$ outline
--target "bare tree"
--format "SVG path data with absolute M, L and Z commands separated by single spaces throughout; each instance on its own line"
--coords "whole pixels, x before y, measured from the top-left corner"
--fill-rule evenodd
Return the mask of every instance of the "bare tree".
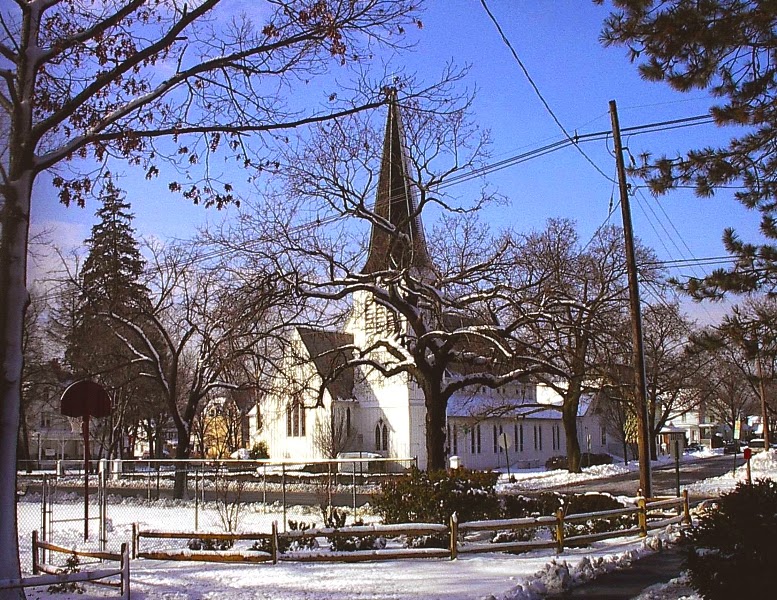
M 706 395 L 699 386 L 701 377 L 709 375 L 709 357 L 695 350 L 689 341 L 697 332 L 695 327 L 682 313 L 678 302 L 666 298 L 657 287 L 651 286 L 655 302 L 646 305 L 643 311 L 643 336 L 647 390 L 647 408 L 651 459 L 657 459 L 657 441 L 660 432 L 671 418 L 697 408 L 704 400 Z M 631 349 L 631 340 L 628 324 L 624 323 L 615 339 L 619 341 L 619 357 L 627 357 Z M 633 379 L 633 370 L 621 370 L 625 377 L 611 383 L 618 386 Z M 618 393 L 633 404 L 629 390 L 623 390 Z
M 109 315 L 116 324 L 115 333 L 133 353 L 135 363 L 144 367 L 144 376 L 152 378 L 162 387 L 167 406 L 177 433 L 176 459 L 186 459 L 190 457 L 193 427 L 203 400 L 219 390 L 236 390 L 257 384 L 249 378 L 238 380 L 230 377 L 234 363 L 255 352 L 261 341 L 281 326 L 279 319 L 280 309 L 286 306 L 287 293 L 274 273 L 257 271 L 238 284 L 225 278 L 225 270 L 214 266 L 205 267 L 189 247 L 179 246 L 156 252 L 153 261 L 154 277 L 151 282 L 153 304 L 141 325 L 113 312 Z M 183 497 L 186 485 L 185 469 L 176 471 L 175 497 Z
M 313 433 L 313 443 L 323 456 L 333 459 L 340 453 L 344 451 L 348 448 L 349 438 L 350 433 L 345 410 L 334 402 L 330 408 L 329 418 L 316 421 Z
M 770 437 L 769 421 L 777 411 L 772 393 L 777 372 L 777 305 L 774 300 L 767 297 L 749 299 L 740 305 L 734 306 L 718 327 L 704 329 L 696 339 L 698 345 L 711 351 L 724 351 L 727 362 L 739 369 L 754 395 L 759 400 L 761 418 L 763 423 L 763 435 L 768 444 Z
M 273 162 L 267 148 L 272 136 L 294 127 L 380 104 L 384 100 L 363 87 L 344 98 L 331 89 L 324 93 L 330 105 L 295 101 L 297 87 L 326 73 L 332 65 L 360 67 L 380 47 L 400 47 L 404 29 L 419 23 L 413 2 L 402 0 L 295 0 L 252 3 L 253 14 L 240 14 L 229 0 L 178 1 L 116 0 L 95 3 L 84 0 L 18 0 L 4 3 L 0 12 L 0 78 L 5 84 L 0 92 L 0 127 L 7 124 L 9 133 L 0 146 L 0 193 L 3 199 L 0 250 L 0 359 L 4 372 L 0 384 L 3 447 L 0 453 L 1 507 L 5 515 L 14 515 L 15 442 L 20 402 L 22 328 L 26 299 L 26 256 L 33 187 L 41 172 L 55 170 L 53 181 L 63 202 L 82 204 L 90 191 L 94 173 L 113 158 L 139 165 L 149 177 L 155 177 L 166 160 L 184 172 L 181 181 L 172 178 L 168 186 L 193 202 L 221 205 L 234 199 L 234 186 L 217 167 L 214 158 L 227 156 L 249 169 L 253 178 Z M 15 518 L 5 518 L 0 526 L 0 578 L 15 578 L 19 573 Z M 3 597 L 23 596 L 23 592 L 2 592 Z
M 521 337 L 522 327 L 531 317 L 516 309 L 509 299 L 528 293 L 526 284 L 515 276 L 515 238 L 509 233 L 493 234 L 467 217 L 492 198 L 485 192 L 466 205 L 440 192 L 449 176 L 480 161 L 485 141 L 465 117 L 464 108 L 441 102 L 430 106 L 404 101 L 402 112 L 394 94 L 383 136 L 374 124 L 353 116 L 321 127 L 310 144 L 288 158 L 287 196 L 304 216 L 317 211 L 326 228 L 292 226 L 296 215 L 285 211 L 276 217 L 276 230 L 268 236 L 266 216 L 275 208 L 262 206 L 260 220 L 246 214 L 242 231 L 230 236 L 233 251 L 246 252 L 251 235 L 280 240 L 275 262 L 302 296 L 330 303 L 352 301 L 353 344 L 338 349 L 348 356 L 331 374 L 332 379 L 348 369 L 359 369 L 368 377 L 403 378 L 419 387 L 425 400 L 427 468 L 445 468 L 446 407 L 452 395 L 477 386 L 496 388 L 546 368 L 546 364 L 536 358 Z M 451 218 L 440 223 L 439 243 L 427 244 L 419 216 L 433 206 L 451 213 Z M 371 228 L 368 234 L 356 228 L 366 223 Z M 365 259 L 364 250 L 367 237 L 370 245 Z M 532 306 L 544 308 L 539 300 Z
M 550 220 L 545 230 L 528 234 L 522 250 L 524 263 L 530 265 L 543 293 L 536 297 L 553 299 L 553 305 L 542 311 L 540 306 L 534 310 L 541 316 L 529 323 L 537 357 L 553 367 L 537 374 L 537 378 L 562 397 L 561 412 L 564 427 L 569 470 L 574 472 L 580 471 L 580 446 L 577 433 L 577 419 L 581 399 L 584 394 L 596 393 L 613 373 L 610 367 L 613 358 L 611 346 L 616 342 L 615 333 L 627 309 L 626 265 L 623 256 L 622 234 L 615 227 L 606 227 L 599 230 L 588 244 L 581 246 L 574 224 L 567 220 Z M 644 247 L 639 249 L 640 263 L 645 264 L 650 254 Z M 526 299 L 519 299 L 518 309 L 526 311 Z M 646 268 L 641 276 L 651 276 Z

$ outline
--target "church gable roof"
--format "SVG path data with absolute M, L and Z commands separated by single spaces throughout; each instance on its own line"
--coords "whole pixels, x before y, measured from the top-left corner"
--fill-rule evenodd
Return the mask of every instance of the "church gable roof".
M 362 272 L 366 274 L 414 267 L 425 272 L 432 270 L 432 263 L 427 248 L 412 181 L 409 176 L 408 159 L 400 113 L 395 91 L 390 93 L 388 114 L 374 212 L 378 220 L 389 223 L 393 231 L 375 221 L 372 226 L 368 256 Z
M 333 373 L 344 366 L 350 357 L 350 352 L 342 348 L 353 344 L 353 335 L 346 333 L 299 327 L 298 332 L 301 340 L 318 374 L 327 382 L 326 388 L 332 398 L 348 399 L 353 397 L 354 379 L 354 372 L 352 368 L 347 368 L 338 373 L 336 377 L 332 378 Z

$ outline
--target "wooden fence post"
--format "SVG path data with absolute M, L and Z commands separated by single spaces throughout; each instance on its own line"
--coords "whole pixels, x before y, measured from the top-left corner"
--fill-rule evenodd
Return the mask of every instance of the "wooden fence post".
M 682 491 L 683 501 L 683 505 L 684 523 L 690 526 L 691 522 L 689 503 L 689 498 L 688 489 Z
M 39 574 L 39 558 L 38 535 L 38 531 L 33 529 L 32 536 L 32 568 L 34 576 Z
M 132 523 L 132 531 L 131 535 L 132 537 L 131 542 L 132 554 L 132 558 L 135 559 L 137 558 L 138 550 L 138 528 L 137 523 Z
M 639 497 L 637 500 L 637 504 L 639 509 L 638 514 L 639 525 L 640 531 L 640 537 L 647 537 L 647 518 L 646 497 Z
M 563 553 L 564 545 L 564 512 L 563 508 L 559 508 L 556 512 L 556 531 L 557 553 L 559 554 Z
M 277 521 L 273 521 L 272 526 L 271 549 L 272 563 L 277 565 L 278 559 L 278 530 Z
M 458 517 L 455 511 L 450 518 L 450 556 L 451 560 L 457 559 L 458 527 Z
M 130 559 L 128 549 L 126 542 L 121 544 L 121 574 L 120 578 L 122 599 L 129 600 L 130 596 L 130 565 L 129 567 Z

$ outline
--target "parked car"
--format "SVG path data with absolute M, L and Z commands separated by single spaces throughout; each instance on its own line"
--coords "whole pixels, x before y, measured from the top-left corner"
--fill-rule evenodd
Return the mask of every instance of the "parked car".
M 753 438 L 748 443 L 748 447 L 755 451 L 765 449 L 765 440 L 762 438 Z M 770 444 L 771 448 L 775 448 L 777 446 L 774 444 Z
M 727 442 L 723 447 L 723 454 L 732 454 L 741 452 L 739 442 Z
M 697 442 L 691 442 L 693 443 L 689 443 L 687 447 L 686 445 L 685 451 L 690 453 L 695 452 L 700 452 L 704 450 L 705 449 L 704 445 L 701 444 Z

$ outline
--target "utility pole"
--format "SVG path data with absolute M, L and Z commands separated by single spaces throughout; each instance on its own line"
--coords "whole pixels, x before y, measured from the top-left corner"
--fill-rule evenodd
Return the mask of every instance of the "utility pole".
M 616 102 L 612 99 L 609 104 L 613 133 L 625 243 L 626 264 L 627 268 L 632 331 L 635 402 L 638 426 L 638 445 L 640 485 L 642 495 L 648 498 L 652 496 L 650 438 L 647 405 L 646 382 L 641 314 L 638 281 L 631 215 L 622 149 L 621 137 Z

